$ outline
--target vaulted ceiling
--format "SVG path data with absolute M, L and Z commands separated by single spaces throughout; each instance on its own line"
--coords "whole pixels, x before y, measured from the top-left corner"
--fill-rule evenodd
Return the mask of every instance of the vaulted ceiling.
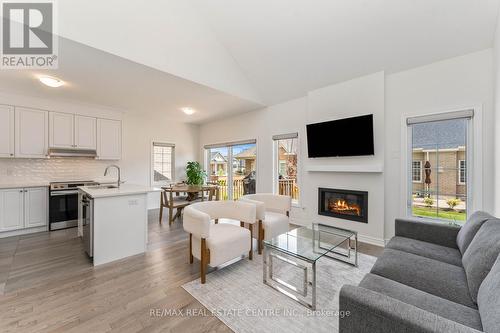
M 307 92 L 324 86 L 382 70 L 393 72 L 420 66 L 425 64 L 491 47 L 494 35 L 498 10 L 498 0 L 313 0 L 258 0 L 246 1 L 224 0 L 193 0 L 221 42 L 233 57 L 266 104 L 275 103 L 302 96 Z
M 31 93 L 106 105 L 133 112 L 165 112 L 177 117 L 184 117 L 178 112 L 181 106 L 193 106 L 200 111 L 191 121 L 202 122 L 226 115 L 239 113 L 306 95 L 308 91 L 377 71 L 394 72 L 491 47 L 493 40 L 500 0 L 218 0 L 106 0 L 100 1 L 66 0 L 57 2 L 59 34 L 63 37 L 60 49 L 60 69 L 48 72 L 72 84 L 59 91 L 47 90 L 36 85 L 32 76 L 45 71 L 0 71 L 0 89 Z

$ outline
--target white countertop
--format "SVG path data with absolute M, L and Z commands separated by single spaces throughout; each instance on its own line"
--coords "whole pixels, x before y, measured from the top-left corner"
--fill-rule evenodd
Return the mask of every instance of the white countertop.
M 21 182 L 7 183 L 0 183 L 0 189 L 5 189 L 20 188 L 24 188 L 43 187 L 47 187 L 49 186 L 49 182 L 45 182 L 39 181 L 41 182 L 27 182 L 19 183 Z
M 118 196 L 122 196 L 155 192 L 161 191 L 161 188 L 145 186 L 141 185 L 129 184 L 120 184 L 122 185 L 118 188 L 105 189 L 93 188 L 92 186 L 88 187 L 78 187 L 79 189 L 87 194 L 93 198 L 97 198 Z

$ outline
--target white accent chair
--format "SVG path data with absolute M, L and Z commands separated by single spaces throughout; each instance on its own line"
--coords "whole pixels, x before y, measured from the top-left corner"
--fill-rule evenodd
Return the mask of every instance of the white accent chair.
M 260 193 L 258 194 L 251 194 L 242 196 L 240 201 L 254 203 L 257 208 L 257 214 L 256 218 L 258 222 L 254 226 L 254 237 L 258 239 L 258 253 L 261 254 L 263 247 L 263 240 L 269 240 L 279 235 L 289 231 L 289 213 L 291 209 L 291 196 L 279 195 L 268 193 Z
M 200 269 L 201 283 L 204 284 L 206 280 L 207 265 L 214 267 L 244 255 L 248 254 L 249 259 L 252 260 L 252 236 L 253 230 L 252 226 L 256 221 L 256 208 L 255 204 L 246 202 L 224 201 L 207 201 L 192 204 L 184 209 L 183 220 L 183 229 L 190 234 L 190 240 L 189 253 L 190 263 L 193 263 L 193 257 L 196 257 L 200 262 Z M 226 223 L 217 223 L 220 218 L 225 218 L 240 221 L 240 226 Z M 248 225 L 248 230 L 243 226 L 246 222 Z

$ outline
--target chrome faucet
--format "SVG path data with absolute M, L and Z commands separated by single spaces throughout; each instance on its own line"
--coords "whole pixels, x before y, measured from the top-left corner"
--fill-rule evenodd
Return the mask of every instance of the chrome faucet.
M 118 174 L 117 187 L 120 187 L 121 179 L 121 174 L 120 167 L 116 165 L 113 164 L 106 167 L 104 174 L 104 176 L 107 176 L 109 169 L 109 168 L 113 167 L 117 169 Z

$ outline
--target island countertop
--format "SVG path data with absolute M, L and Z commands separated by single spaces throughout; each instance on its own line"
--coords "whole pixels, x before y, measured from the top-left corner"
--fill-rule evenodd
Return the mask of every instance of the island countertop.
M 95 186 L 86 186 L 78 187 L 78 189 L 82 191 L 88 195 L 93 198 L 100 198 L 107 197 L 122 196 L 155 192 L 161 191 L 161 188 L 132 184 L 122 184 L 117 188 L 99 188 Z

